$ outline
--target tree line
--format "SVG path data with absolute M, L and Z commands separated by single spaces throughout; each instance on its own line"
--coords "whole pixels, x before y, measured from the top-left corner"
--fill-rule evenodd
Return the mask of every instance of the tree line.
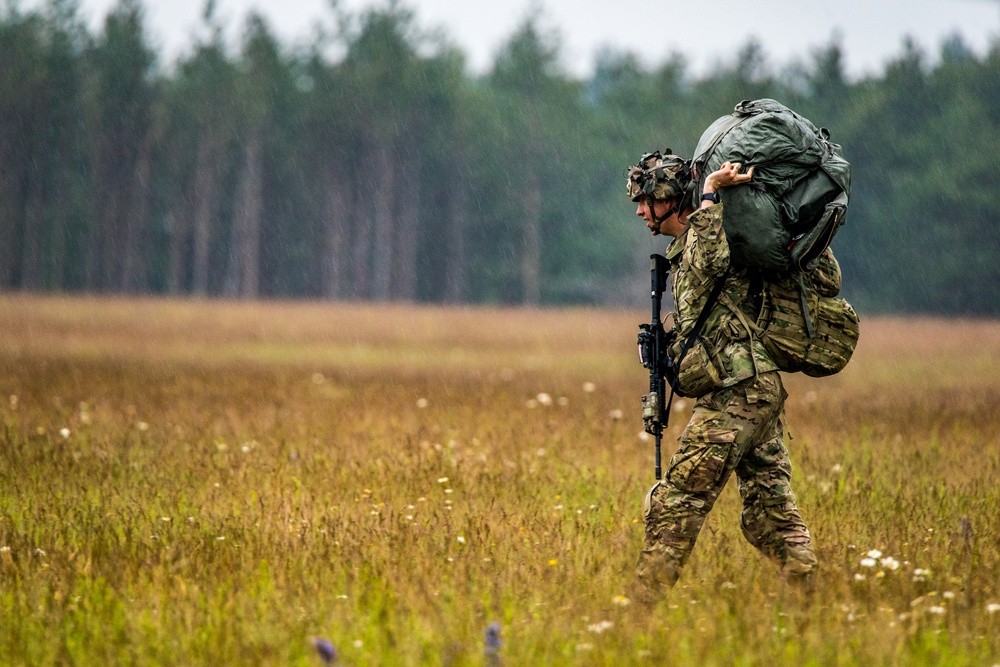
M 688 157 L 705 126 L 743 99 L 775 97 L 829 130 L 854 167 L 850 219 L 833 244 L 845 272 L 845 293 L 862 311 L 998 315 L 994 286 L 1000 277 L 1000 44 L 980 56 L 954 36 L 934 59 L 909 40 L 879 74 L 852 81 L 844 73 L 844 53 L 836 40 L 818 47 L 801 62 L 775 72 L 760 45 L 750 40 L 731 62 L 700 78 L 689 74 L 682 53 L 648 67 L 633 53 L 604 51 L 588 80 L 571 77 L 560 66 L 559 36 L 530 15 L 506 42 L 486 74 L 470 76 L 462 52 L 444 37 L 421 34 L 411 11 L 396 2 L 355 15 L 331 8 L 330 29 L 300 48 L 282 46 L 260 15 L 248 15 L 238 48 L 228 48 L 211 0 L 206 1 L 203 36 L 181 60 L 165 67 L 149 44 L 140 0 L 119 0 L 95 34 L 85 28 L 76 0 L 49 0 L 41 11 L 21 11 L 8 2 L 0 14 L 0 290 L 453 303 L 643 305 L 651 243 L 624 194 L 623 168 L 649 149 L 670 147 Z

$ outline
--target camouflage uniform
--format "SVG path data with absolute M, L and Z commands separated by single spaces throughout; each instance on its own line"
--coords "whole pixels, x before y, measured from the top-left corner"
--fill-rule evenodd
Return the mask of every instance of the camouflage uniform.
M 755 318 L 754 306 L 746 303 L 751 281 L 745 269 L 734 267 L 727 273 L 729 250 L 722 224 L 722 203 L 691 213 L 687 231 L 671 243 L 666 255 L 670 261 L 678 340 L 684 340 L 693 328 L 717 278 L 726 275 L 724 287 L 701 332 L 721 381 L 716 389 L 698 398 L 664 479 L 651 489 L 645 500 L 645 543 L 637 565 L 637 578 L 649 593 L 660 593 L 674 584 L 690 555 L 702 525 L 731 474 L 735 471 L 744 507 L 741 520 L 744 537 L 762 553 L 779 563 L 787 575 L 808 575 L 816 564 L 809 533 L 797 509 L 790 484 L 791 466 L 783 440 L 783 407 L 786 396 L 779 374 L 760 342 L 750 335 L 743 321 Z

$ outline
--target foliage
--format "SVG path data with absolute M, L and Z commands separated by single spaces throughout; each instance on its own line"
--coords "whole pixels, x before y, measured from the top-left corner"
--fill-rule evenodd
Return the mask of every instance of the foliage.
M 70 0 L 50 0 L 43 10 L 23 12 L 8 2 L 0 16 L 0 238 L 0 288 L 225 296 L 538 304 L 642 302 L 645 257 L 652 248 L 622 195 L 621 170 L 648 149 L 669 147 L 688 154 L 707 125 L 744 98 L 775 97 L 829 129 L 855 168 L 850 220 L 834 245 L 846 275 L 845 293 L 864 312 L 926 312 L 996 316 L 1000 307 L 991 290 L 1000 270 L 997 147 L 1000 119 L 1000 45 L 979 56 L 955 36 L 945 41 L 934 59 L 909 39 L 882 73 L 851 82 L 843 72 L 845 54 L 836 39 L 780 72 L 770 64 L 764 46 L 751 40 L 707 76 L 692 77 L 681 53 L 647 68 L 634 53 L 604 51 L 588 81 L 575 80 L 561 68 L 560 36 L 536 12 L 526 15 L 483 77 L 466 73 L 463 54 L 443 37 L 419 31 L 414 14 L 396 1 L 354 15 L 332 3 L 328 27 L 303 49 L 278 44 L 262 16 L 248 16 L 239 49 L 228 48 L 212 2 L 206 4 L 204 36 L 181 61 L 165 68 L 148 43 L 141 0 L 119 0 L 96 35 L 89 34 Z

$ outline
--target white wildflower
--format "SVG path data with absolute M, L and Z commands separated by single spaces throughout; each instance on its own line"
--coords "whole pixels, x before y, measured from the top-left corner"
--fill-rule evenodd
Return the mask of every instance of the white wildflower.
M 916 568 L 913 573 L 913 581 L 918 582 L 923 582 L 929 580 L 931 577 L 931 573 L 930 569 Z
M 443 484 L 448 482 L 450 478 L 446 477 L 442 477 L 437 479 L 438 484 Z
M 934 605 L 936 606 L 931 606 L 927 608 L 928 613 L 939 615 L 943 615 L 946 611 L 943 606 Z
M 419 410 L 428 407 L 429 403 L 428 399 L 424 398 L 419 398 L 416 402 L 416 406 Z
M 620 409 L 614 409 L 609 412 L 609 418 L 616 421 L 622 419 L 624 415 L 623 411 Z
M 551 396 L 547 393 L 542 392 L 537 394 L 536 399 L 539 405 L 546 406 L 550 406 L 553 404 L 553 400 Z
M 612 602 L 616 605 L 621 607 L 625 607 L 629 605 L 631 601 L 627 596 L 623 595 L 618 595 L 613 598 Z
M 596 391 L 596 385 L 592 382 L 583 382 L 582 388 L 585 393 L 592 393 Z
M 463 544 L 467 543 L 464 537 L 465 536 L 458 536 L 456 539 L 458 543 Z
M 989 603 L 986 607 L 987 613 L 991 614 L 995 614 L 1000 612 L 1000 603 Z M 9 550 L 9 547 L 3 548 Z
M 888 556 L 880 559 L 880 563 L 882 567 L 893 572 L 899 568 L 900 564 L 896 559 L 890 556 Z
M 138 421 L 136 424 L 137 431 L 138 430 L 142 432 L 148 431 L 149 427 L 148 423 L 144 421 Z
M 70 437 L 71 433 L 70 429 L 65 427 L 61 429 L 60 429 L 59 433 L 63 439 L 67 439 Z
M 609 621 L 600 621 L 600 622 L 588 625 L 588 631 L 596 634 L 600 634 L 609 629 L 613 627 L 613 623 Z
M 870 568 L 877 566 L 877 561 L 872 557 L 866 557 L 861 560 L 859 564 L 863 567 Z
M 872 559 L 878 559 L 882 557 L 882 551 L 875 549 L 871 549 L 873 550 L 868 551 L 866 555 Z

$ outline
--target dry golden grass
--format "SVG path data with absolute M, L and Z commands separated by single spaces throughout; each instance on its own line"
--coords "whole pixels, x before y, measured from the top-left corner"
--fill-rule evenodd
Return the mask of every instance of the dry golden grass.
M 789 376 L 788 418 L 798 500 L 814 534 L 822 567 L 812 596 L 789 588 L 738 534 L 739 497 L 731 487 L 722 495 L 679 586 L 653 610 L 622 604 L 641 539 L 640 501 L 652 480 L 652 444 L 642 439 L 638 403 L 647 379 L 634 357 L 635 330 L 643 312 L 580 310 L 545 311 L 84 299 L 0 296 L 0 615 L 0 653 L 5 664 L 320 664 L 307 638 L 329 636 L 349 665 L 483 664 L 482 631 L 491 620 L 501 622 L 506 664 L 993 664 L 1000 659 L 1000 520 L 999 323 L 892 319 L 863 321 L 862 343 L 848 371 L 823 381 Z M 670 428 L 676 437 L 690 408 L 681 403 Z M 872 568 L 860 564 L 872 548 L 883 552 Z

